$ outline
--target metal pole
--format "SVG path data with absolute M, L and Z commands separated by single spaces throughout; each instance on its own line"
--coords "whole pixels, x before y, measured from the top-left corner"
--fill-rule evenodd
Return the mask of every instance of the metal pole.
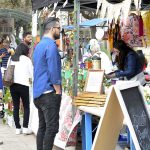
M 75 28 L 74 35 L 74 50 L 73 65 L 73 97 L 77 95 L 78 85 L 77 87 L 78 83 L 78 69 L 79 53 L 79 31 L 80 15 L 80 0 L 74 0 L 74 24 Z

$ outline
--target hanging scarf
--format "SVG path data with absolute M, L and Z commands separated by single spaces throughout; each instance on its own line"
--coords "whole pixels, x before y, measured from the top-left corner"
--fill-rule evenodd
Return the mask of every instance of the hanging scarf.
M 144 34 L 144 28 L 142 16 L 140 14 L 139 19 L 139 37 L 143 36 Z

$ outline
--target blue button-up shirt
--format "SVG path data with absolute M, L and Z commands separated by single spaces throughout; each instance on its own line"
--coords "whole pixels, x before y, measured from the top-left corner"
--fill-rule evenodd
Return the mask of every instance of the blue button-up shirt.
M 34 69 L 34 74 L 33 91 L 33 95 L 34 99 L 37 98 L 47 91 L 54 91 L 54 89 L 53 85 L 61 85 L 61 59 L 56 45 L 55 41 L 47 37 L 43 37 L 39 44 L 36 47 L 34 51 L 33 57 Z

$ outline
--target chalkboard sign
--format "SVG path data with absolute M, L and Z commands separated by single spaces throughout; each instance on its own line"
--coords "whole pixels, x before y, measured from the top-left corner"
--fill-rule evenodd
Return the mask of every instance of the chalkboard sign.
M 111 150 L 115 149 L 119 135 L 121 129 L 123 125 L 123 121 L 128 127 L 136 150 L 150 150 L 150 119 L 149 115 L 148 106 L 143 95 L 142 89 L 139 82 L 127 81 L 123 81 L 119 82 L 111 88 L 110 92 L 107 97 L 103 115 L 101 117 L 93 143 L 92 148 L 91 150 L 100 150 L 98 149 L 107 150 Z
M 120 91 L 125 104 L 127 110 L 132 124 L 137 138 L 138 142 L 140 146 L 141 150 L 150 150 L 150 122 L 149 115 L 145 106 L 143 98 L 138 86 L 137 87 L 133 87 L 121 90 Z

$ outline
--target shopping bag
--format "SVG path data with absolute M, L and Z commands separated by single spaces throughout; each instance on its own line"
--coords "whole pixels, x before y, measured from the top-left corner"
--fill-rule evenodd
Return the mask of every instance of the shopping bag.
M 8 65 L 7 69 L 4 71 L 3 83 L 5 87 L 6 86 L 8 87 L 11 86 L 14 82 L 14 73 L 15 65 Z

